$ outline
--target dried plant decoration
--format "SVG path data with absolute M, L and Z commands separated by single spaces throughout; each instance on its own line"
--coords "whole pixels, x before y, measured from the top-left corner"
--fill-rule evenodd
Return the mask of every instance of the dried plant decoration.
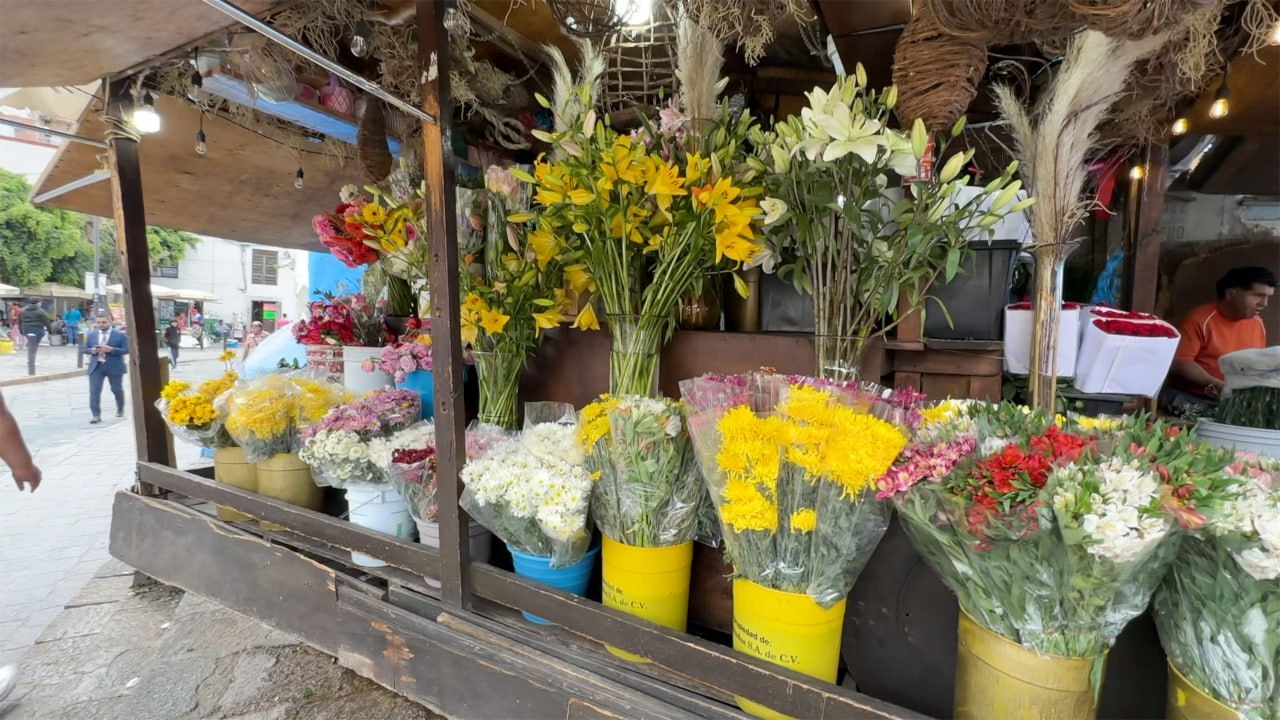
M 1242 24 L 1248 35 L 1243 49 L 1244 53 L 1255 55 L 1265 47 L 1273 43 L 1271 39 L 1276 28 L 1280 23 L 1280 10 L 1272 0 L 1245 0 L 1247 4 L 1242 17 Z
M 1081 19 L 1061 0 L 926 0 L 925 4 L 932 10 L 941 26 L 950 34 L 966 37 L 980 38 L 992 44 L 1032 42 L 1047 38 L 1063 38 L 1075 32 L 1083 25 Z
M 676 47 L 676 66 L 675 75 L 679 82 L 679 92 L 686 118 L 695 124 L 718 117 L 718 97 L 727 84 L 727 78 L 720 78 L 723 65 L 723 47 L 713 34 L 685 16 L 679 20 Z
M 776 36 L 776 28 L 789 18 L 805 25 L 818 22 L 817 17 L 809 0 L 681 0 L 679 5 L 682 12 L 722 43 L 732 43 L 743 53 L 748 64 L 755 66 L 763 57 L 766 49 Z
M 598 47 L 588 39 L 574 38 L 579 50 L 579 69 L 576 79 L 563 54 L 558 48 L 552 45 L 544 46 L 550 58 L 550 69 L 552 74 L 551 93 L 549 100 L 556 132 L 562 132 L 574 126 L 579 118 L 589 110 L 596 106 L 601 93 L 605 64 L 604 59 Z M 578 94 L 579 86 L 587 88 L 586 101 Z
M 1065 4 L 1080 17 L 1086 27 L 1113 37 L 1122 37 L 1136 40 L 1176 30 L 1183 26 L 1188 17 L 1207 6 L 1215 5 L 1215 0 L 1065 0 Z
M 906 127 L 919 117 L 932 132 L 948 128 L 963 115 L 975 96 L 987 64 L 987 46 L 980 37 L 955 35 L 947 32 L 938 21 L 930 5 L 920 6 L 899 39 L 894 55 L 893 80 L 899 91 L 899 100 L 894 112 Z
M 1161 47 L 1168 37 L 1163 35 L 1136 41 L 1112 38 L 1089 29 L 1073 37 L 1065 59 L 1044 95 L 1032 110 L 1026 109 L 1016 94 L 1007 87 L 996 87 L 996 100 L 1015 140 L 1015 153 L 1020 163 L 1019 171 L 1037 202 L 1028 210 L 1033 234 L 1032 251 L 1036 259 L 1031 379 L 1033 406 L 1052 414 L 1056 390 L 1057 327 L 1059 323 L 1061 295 L 1057 273 L 1078 242 L 1071 235 L 1086 214 L 1089 202 L 1082 197 L 1087 177 L 1087 161 L 1098 146 L 1097 130 L 1123 92 L 1134 65 Z

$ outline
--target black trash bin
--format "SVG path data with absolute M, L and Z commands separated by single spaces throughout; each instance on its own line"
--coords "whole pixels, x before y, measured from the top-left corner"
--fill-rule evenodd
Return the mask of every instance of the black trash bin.
M 1008 302 L 1015 261 L 1022 243 L 1015 239 L 998 239 L 988 242 L 975 242 L 970 245 L 970 252 L 951 282 L 939 282 L 934 285 L 925 304 L 924 333 L 926 338 L 956 340 L 1000 340 L 1003 336 L 1003 309 Z M 952 322 L 948 324 L 948 312 Z

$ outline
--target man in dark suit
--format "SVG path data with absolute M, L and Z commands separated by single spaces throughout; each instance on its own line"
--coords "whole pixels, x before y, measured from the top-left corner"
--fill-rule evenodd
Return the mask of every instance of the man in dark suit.
M 84 352 L 90 356 L 87 371 L 90 384 L 90 407 L 93 417 L 90 423 L 95 424 L 101 422 L 101 397 L 104 380 L 108 381 L 116 401 L 117 417 L 124 417 L 124 403 L 122 378 L 126 371 L 124 357 L 128 352 L 128 340 L 124 333 L 111 327 L 111 318 L 106 315 L 98 315 L 95 328 L 88 336 Z

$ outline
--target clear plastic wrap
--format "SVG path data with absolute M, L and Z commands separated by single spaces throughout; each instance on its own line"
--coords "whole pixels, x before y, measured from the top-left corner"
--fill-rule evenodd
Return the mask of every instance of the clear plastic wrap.
M 459 503 L 470 516 L 511 546 L 531 554 L 550 558 L 551 567 L 564 567 L 578 562 L 590 548 L 592 537 L 588 516 L 592 487 L 591 476 L 582 465 L 576 438 L 577 426 L 567 422 L 555 421 L 527 425 L 519 436 L 491 443 L 485 438 L 501 431 L 489 429 L 477 434 L 474 442 L 468 434 L 468 456 L 476 445 L 476 457 L 465 465 L 461 474 L 465 487 Z
M 694 540 L 704 492 L 678 403 L 667 399 L 628 395 L 604 397 L 583 409 L 580 420 L 582 427 L 580 439 L 587 467 L 596 479 L 592 498 L 592 516 L 600 531 L 617 542 L 637 547 L 669 547 Z
M 333 407 L 347 399 L 347 392 L 340 386 L 299 375 L 274 373 L 238 384 L 219 398 L 215 405 L 225 411 L 227 431 L 236 444 L 243 448 L 249 462 L 259 462 L 281 453 L 296 453 L 300 449 L 302 429 L 316 422 Z
M 169 429 L 174 436 L 194 445 L 210 448 L 228 447 L 235 444 L 225 429 L 226 407 L 217 399 L 234 385 L 239 376 L 234 372 L 229 371 L 220 377 L 207 380 L 194 387 L 182 380 L 174 380 L 167 384 L 156 402 L 156 406 Z
M 706 376 L 681 383 L 689 434 L 720 521 L 726 551 L 737 575 L 778 591 L 809 594 L 821 606 L 830 608 L 846 596 L 887 528 L 891 507 L 875 497 L 875 482 L 890 466 L 906 443 L 906 432 L 879 416 L 894 416 L 878 394 L 852 383 L 835 383 L 814 378 L 757 373 L 749 376 Z
M 376 390 L 335 407 L 303 431 L 299 457 L 311 466 L 313 478 L 317 485 L 344 488 L 352 484 L 366 485 L 386 482 L 385 474 L 371 458 L 370 443 L 374 440 L 388 437 L 414 424 L 421 415 L 421 397 L 414 391 L 388 388 Z
M 420 522 L 436 522 L 438 509 L 435 498 L 436 490 L 434 424 L 430 421 L 420 421 L 385 438 L 374 438 L 369 444 L 370 461 L 379 471 L 383 479 L 391 484 L 407 501 L 411 515 Z

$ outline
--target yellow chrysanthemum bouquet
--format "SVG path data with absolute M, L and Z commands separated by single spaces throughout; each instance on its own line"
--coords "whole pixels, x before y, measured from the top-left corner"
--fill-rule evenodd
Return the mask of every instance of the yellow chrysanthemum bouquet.
M 846 596 L 887 528 L 891 507 L 875 497 L 876 483 L 906 446 L 907 434 L 891 419 L 895 414 L 876 387 L 807 377 L 760 374 L 698 377 L 681 383 L 689 432 L 720 520 L 726 552 L 735 570 L 735 648 L 833 681 Z M 773 626 L 795 623 L 827 627 L 821 651 L 813 650 L 808 660 L 787 661 L 810 651 L 787 647 L 797 636 Z
M 647 126 L 630 134 L 619 133 L 590 111 L 565 132 L 534 134 L 557 147 L 559 159 L 539 158 L 532 175 L 514 170 L 517 177 L 533 185 L 536 214 L 521 214 L 512 219 L 535 222 L 537 241 L 565 260 L 567 276 L 577 289 L 600 297 L 612 337 L 610 391 L 615 394 L 656 395 L 658 351 L 673 329 L 681 298 L 696 292 L 708 278 L 718 273 L 734 273 L 764 248 L 758 237 L 763 217 L 756 198 L 763 192 L 747 162 L 745 139 L 754 122 L 746 112 L 733 112 L 722 102 L 719 117 L 694 132 L 685 128 L 669 134 Z M 574 326 L 594 327 L 595 311 L 588 302 L 578 316 Z M 740 293 L 746 294 L 746 284 L 735 276 Z M 587 90 L 580 93 L 586 105 Z
M 573 302 L 564 289 L 563 256 L 546 231 L 528 229 L 523 222 L 508 221 L 508 215 L 519 219 L 528 206 L 527 197 L 510 170 L 494 166 L 485 171 L 489 210 L 482 246 L 464 248 L 464 261 L 461 265 L 461 332 L 463 341 L 473 348 L 480 385 L 479 421 L 509 429 L 516 428 L 518 379 L 521 370 L 546 331 L 568 320 Z
M 222 376 L 205 381 L 194 387 L 182 380 L 171 381 L 162 390 L 156 405 L 173 435 L 200 447 L 218 448 L 236 445 L 224 428 L 225 413 L 215 404 L 216 400 L 233 386 L 238 377 L 234 371 L 228 371 Z
M 347 392 L 340 386 L 315 379 L 283 374 L 269 374 L 235 386 L 219 400 L 226 414 L 225 426 L 232 439 L 243 448 L 249 462 L 261 462 L 279 454 L 297 453 L 300 448 L 302 430 L 320 420 L 331 408 L 348 400 Z

